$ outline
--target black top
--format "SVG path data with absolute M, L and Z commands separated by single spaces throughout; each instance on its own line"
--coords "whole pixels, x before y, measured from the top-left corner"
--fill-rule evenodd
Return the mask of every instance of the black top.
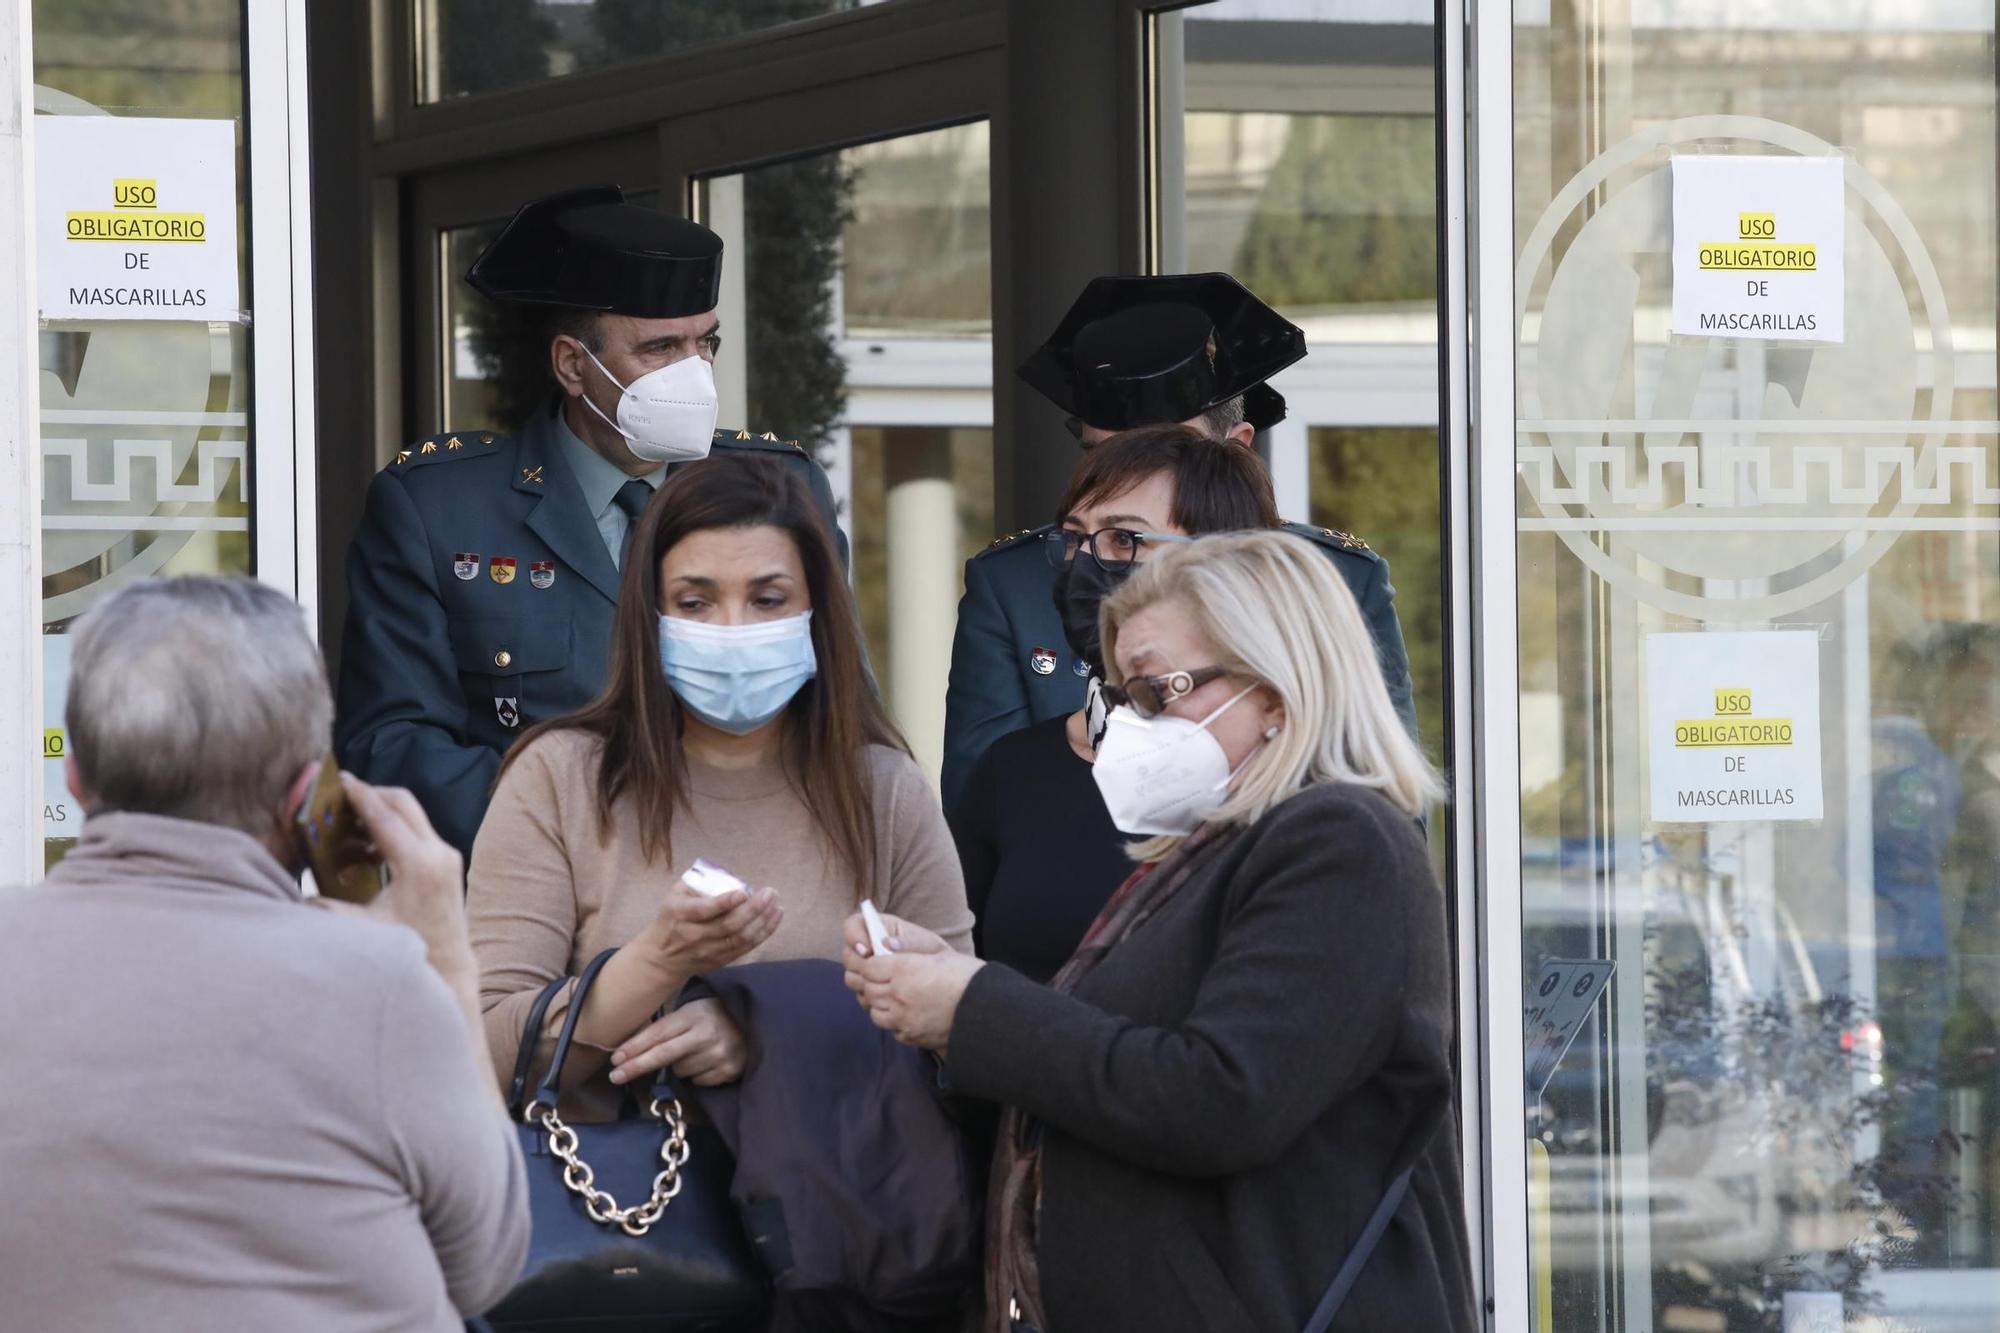
M 1104 957 L 1071 996 L 1059 994 L 999 965 L 982 967 L 962 994 L 950 1034 L 947 1073 L 963 1093 L 1017 1104 L 1042 1124 L 1038 1252 L 1049 1333 L 1121 1329 L 1241 1333 L 1300 1329 L 1399 1168 L 1416 1159 L 1412 1187 L 1333 1325 L 1334 1333 L 1471 1333 L 1475 1321 L 1453 1105 L 1454 1006 L 1444 903 L 1415 821 L 1378 795 L 1354 786 L 1313 786 L 1204 855 L 1174 896 Z
M 1128 841 L 1113 825 L 1091 775 L 1091 767 L 1068 744 L 1065 715 L 1011 733 L 994 742 L 975 767 L 950 821 L 965 877 L 968 901 L 975 915 L 975 947 L 980 958 L 1000 962 L 1038 981 L 1047 981 L 1067 961 L 1110 896 L 1137 867 L 1124 851 Z

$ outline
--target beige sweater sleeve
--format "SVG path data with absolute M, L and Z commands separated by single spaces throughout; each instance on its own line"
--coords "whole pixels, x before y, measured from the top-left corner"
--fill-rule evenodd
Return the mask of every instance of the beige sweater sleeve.
M 382 989 L 383 1005 L 379 1024 L 379 1099 L 399 1166 L 430 1241 L 451 1302 L 463 1314 L 473 1314 L 497 1304 L 517 1279 L 527 1252 L 530 1226 L 524 1165 L 517 1136 L 480 1083 L 489 1076 L 476 1055 L 460 1007 L 412 940 L 401 972 Z
M 473 948 L 480 970 L 481 1000 L 489 1049 L 503 1093 L 511 1079 L 527 1016 L 537 994 L 550 981 L 571 971 L 579 915 L 575 885 L 564 827 L 565 794 L 556 778 L 555 747 L 576 743 L 560 734 L 543 737 L 521 754 L 502 776 L 474 845 L 468 880 L 467 907 Z M 551 1005 L 543 1033 L 555 1032 L 568 1007 L 566 992 Z M 544 1037 L 534 1068 L 537 1077 L 554 1043 Z
M 920 769 L 907 755 L 880 747 L 873 753 L 878 796 L 888 813 L 888 837 L 883 849 L 888 861 L 879 908 L 935 932 L 961 953 L 972 953 L 973 914 L 968 906 L 960 862 L 937 798 Z

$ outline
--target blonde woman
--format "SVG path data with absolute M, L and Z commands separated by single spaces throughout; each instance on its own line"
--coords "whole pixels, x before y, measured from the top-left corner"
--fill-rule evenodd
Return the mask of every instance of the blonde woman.
M 990 1190 L 987 1327 L 1069 1333 L 1111 1328 L 1298 1329 L 1307 1326 L 1351 1255 L 1361 1266 L 1330 1327 L 1458 1333 L 1475 1327 L 1455 1139 L 1451 1131 L 1453 1014 L 1443 900 L 1415 824 L 1440 786 L 1396 717 L 1354 598 L 1310 545 L 1279 532 L 1207 537 L 1159 554 L 1106 602 L 1101 626 L 1115 707 L 1092 773 L 1119 828 L 1138 837 L 1138 870 L 1107 904 L 1075 956 L 1048 985 L 956 953 L 916 926 L 892 922 L 893 945 L 872 955 L 861 923 L 849 924 L 848 982 L 881 1028 L 940 1055 L 957 1090 L 1008 1105 Z M 1378 1212 L 1386 1225 L 1371 1253 L 1357 1244 Z

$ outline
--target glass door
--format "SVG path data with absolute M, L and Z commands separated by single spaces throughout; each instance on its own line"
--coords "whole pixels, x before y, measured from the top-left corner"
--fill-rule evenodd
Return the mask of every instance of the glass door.
M 1995 396 L 1996 70 L 1990 6 L 1517 5 L 1511 34 L 1512 105 L 1489 87 L 1478 111 L 1512 124 L 1511 200 L 1480 224 L 1512 235 L 1512 309 L 1482 309 L 1484 372 L 1512 382 L 1514 499 L 1518 595 L 1520 916 L 1495 922 L 1488 948 L 1519 951 L 1524 1003 L 1528 1297 L 1543 1330 L 1963 1330 L 2000 1328 L 2000 603 L 2000 409 Z
M 45 722 L 42 830 L 50 863 L 75 840 L 83 814 L 64 784 L 62 706 L 68 675 L 67 628 L 116 587 L 145 576 L 190 573 L 255 574 L 312 603 L 316 580 L 295 539 L 314 508 L 309 341 L 303 333 L 311 292 L 302 159 L 293 163 L 293 128 L 303 126 L 303 91 L 290 80 L 289 61 L 303 39 L 301 5 L 197 0 L 164 7 L 135 0 L 41 0 L 32 7 L 40 318 L 41 614 Z
M 868 650 L 892 713 L 934 784 L 942 761 L 945 689 L 964 562 L 994 535 L 990 144 L 984 121 L 861 144 L 698 181 L 701 214 L 740 261 L 725 268 L 720 319 L 740 352 L 717 359 L 722 421 L 802 443 L 828 470 L 850 544 L 852 576 Z

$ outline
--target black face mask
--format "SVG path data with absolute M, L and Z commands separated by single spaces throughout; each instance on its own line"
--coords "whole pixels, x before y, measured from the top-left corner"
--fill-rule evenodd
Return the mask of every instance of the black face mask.
M 1057 572 L 1053 587 L 1053 599 L 1062 619 L 1066 640 L 1073 651 L 1100 676 L 1104 675 L 1099 620 L 1103 600 L 1130 576 L 1130 567 L 1116 571 L 1107 570 L 1089 551 L 1079 549 L 1066 569 Z

